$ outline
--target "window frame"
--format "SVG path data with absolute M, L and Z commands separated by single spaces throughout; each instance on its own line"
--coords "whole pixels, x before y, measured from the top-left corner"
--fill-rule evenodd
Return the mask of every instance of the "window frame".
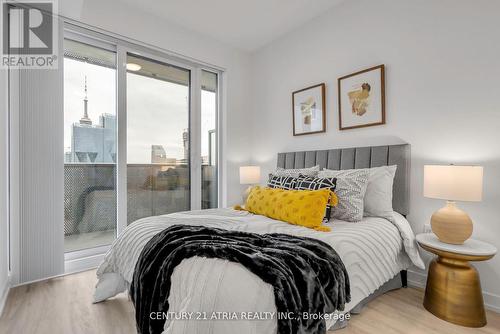
M 201 78 L 202 70 L 217 74 L 216 111 L 216 127 L 217 202 L 217 207 L 224 206 L 223 180 L 222 176 L 223 168 L 223 144 L 222 89 L 224 69 L 202 63 L 186 57 L 130 39 L 125 39 L 121 36 L 114 36 L 107 32 L 100 32 L 94 28 L 84 27 L 73 22 L 65 21 L 63 29 L 63 39 L 70 39 L 116 52 L 116 96 L 117 140 L 116 178 L 117 206 L 116 238 L 120 235 L 127 226 L 127 107 L 126 64 L 127 54 L 133 54 L 182 68 L 190 71 L 189 122 L 190 210 L 201 209 L 202 192 L 201 126 Z M 65 253 L 65 273 L 84 270 L 97 266 L 110 246 L 108 245 Z

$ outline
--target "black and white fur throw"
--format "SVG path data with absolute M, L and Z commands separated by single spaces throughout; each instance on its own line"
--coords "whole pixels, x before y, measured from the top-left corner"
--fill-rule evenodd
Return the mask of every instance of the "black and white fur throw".
M 163 332 L 164 320 L 154 320 L 150 318 L 150 312 L 169 312 L 168 300 L 171 284 L 171 276 L 175 267 L 183 260 L 195 256 L 224 259 L 239 263 L 274 288 L 276 308 L 278 312 L 293 312 L 297 319 L 277 318 L 278 334 L 313 334 L 326 333 L 326 322 L 315 317 L 300 317 L 305 312 L 318 315 L 329 314 L 337 310 L 343 310 L 346 303 L 350 301 L 350 288 L 348 275 L 342 261 L 334 249 L 326 243 L 315 239 L 284 234 L 259 234 L 188 225 L 174 225 L 157 234 L 145 246 L 138 260 L 129 293 L 135 306 L 138 333 L 149 333 L 154 334 Z

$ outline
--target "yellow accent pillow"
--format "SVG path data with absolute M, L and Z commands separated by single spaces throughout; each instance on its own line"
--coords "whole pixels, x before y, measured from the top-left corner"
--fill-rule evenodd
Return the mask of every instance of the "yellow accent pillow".
M 278 220 L 284 221 L 291 224 L 298 225 L 314 229 L 320 231 L 330 231 L 330 228 L 321 224 L 325 213 L 326 206 L 329 201 L 335 201 L 336 197 L 330 189 L 310 190 L 289 190 L 274 188 L 264 188 L 257 186 L 253 187 L 245 203 L 245 209 L 252 213 L 266 216 Z

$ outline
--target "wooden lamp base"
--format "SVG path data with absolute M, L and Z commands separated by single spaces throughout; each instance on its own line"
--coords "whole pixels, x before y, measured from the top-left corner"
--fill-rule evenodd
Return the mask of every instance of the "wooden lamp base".
M 462 244 L 471 236 L 473 229 L 472 221 L 466 212 L 458 208 L 455 203 L 448 200 L 446 206 L 440 209 L 433 214 L 431 218 L 431 227 L 433 232 L 442 242 L 452 244 Z

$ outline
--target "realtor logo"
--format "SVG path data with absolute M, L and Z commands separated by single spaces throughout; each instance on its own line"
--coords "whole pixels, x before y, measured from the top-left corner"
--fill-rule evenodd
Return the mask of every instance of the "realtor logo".
M 2 37 L 3 41 L 2 56 L 0 67 L 19 68 L 57 68 L 57 39 L 58 35 L 57 18 L 55 15 L 55 11 L 57 3 L 51 0 L 41 1 L 25 1 L 21 2 L 10 0 L 4 0 L 1 7 L 2 13 Z

